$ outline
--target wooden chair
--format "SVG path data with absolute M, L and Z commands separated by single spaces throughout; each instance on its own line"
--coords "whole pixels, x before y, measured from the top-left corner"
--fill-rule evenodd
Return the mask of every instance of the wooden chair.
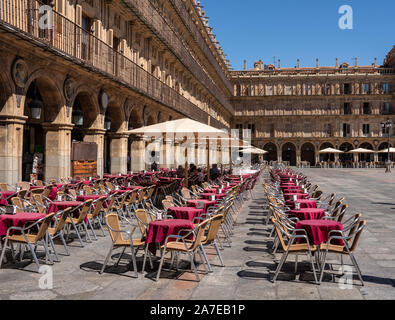
M 22 190 L 30 190 L 30 183 L 25 181 L 21 181 L 23 182 L 19 182 L 17 183 L 17 187 L 18 187 Z
M 46 255 L 49 259 L 52 264 L 53 262 L 51 256 L 50 256 L 47 244 L 45 240 L 45 236 L 47 233 L 48 228 L 55 214 L 52 213 L 28 226 L 23 228 L 19 227 L 12 227 L 8 228 L 6 236 L 4 239 L 5 241 L 1 255 L 0 260 L 0 269 L 2 264 L 7 246 L 9 242 L 11 247 L 13 260 L 15 256 L 14 253 L 13 244 L 23 244 L 27 246 L 32 254 L 34 260 L 39 270 L 40 269 L 40 265 L 34 248 L 32 247 L 39 244 L 43 245 L 45 249 Z M 14 234 L 10 235 L 11 231 L 18 231 L 22 234 Z M 36 229 L 37 226 L 40 226 L 37 233 L 30 232 Z
M 131 231 L 121 230 L 118 214 L 112 213 L 105 216 L 105 221 L 109 231 L 111 237 L 112 243 L 109 251 L 106 257 L 102 268 L 100 272 L 101 275 L 104 271 L 112 252 L 114 249 L 123 248 L 122 253 L 120 254 L 115 266 L 119 266 L 118 265 L 124 253 L 126 248 L 130 247 L 132 255 L 132 259 L 130 265 L 132 262 L 135 273 L 136 278 L 138 278 L 138 273 L 136 259 L 136 255 L 139 248 L 145 248 L 144 260 L 143 267 L 142 271 L 144 271 L 146 257 L 149 253 L 147 249 L 148 247 L 145 242 L 142 238 L 134 239 L 132 237 L 135 230 L 136 226 Z M 151 259 L 150 257 L 151 268 L 153 268 Z M 128 237 L 123 237 L 125 233 Z
M 0 191 L 8 191 L 9 189 L 8 188 L 8 184 L 6 183 L 0 183 Z

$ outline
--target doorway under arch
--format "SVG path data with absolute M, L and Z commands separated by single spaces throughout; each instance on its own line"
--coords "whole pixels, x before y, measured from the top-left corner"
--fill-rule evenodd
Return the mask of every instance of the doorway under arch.
M 268 153 L 264 155 L 264 159 L 268 161 L 268 162 L 273 161 L 277 161 L 278 159 L 277 152 L 277 148 L 275 144 L 273 143 L 266 143 L 263 149 L 268 152 Z
M 306 143 L 302 145 L 301 150 L 301 161 L 306 161 L 310 163 L 310 166 L 315 166 L 315 148 L 313 144 L 309 143 Z
M 288 164 L 291 166 L 296 166 L 296 148 L 294 144 L 292 143 L 287 143 L 283 145 L 282 150 L 282 161 L 286 161 L 290 163 Z

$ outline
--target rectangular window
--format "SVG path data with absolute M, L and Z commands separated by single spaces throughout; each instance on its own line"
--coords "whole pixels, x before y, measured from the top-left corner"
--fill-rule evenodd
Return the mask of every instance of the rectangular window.
M 344 94 L 351 94 L 351 87 L 349 83 L 345 83 L 344 86 Z
M 371 113 L 370 106 L 370 104 L 368 103 L 364 103 L 363 106 L 363 114 L 367 115 Z
M 390 90 L 389 90 L 390 88 L 389 83 L 382 83 L 381 86 L 381 92 L 384 94 L 388 94 Z
M 370 131 L 370 125 L 368 124 L 363 124 L 362 129 L 364 135 L 369 135 Z
M 292 95 L 292 86 L 288 85 L 285 85 L 285 95 Z
M 383 103 L 381 111 L 381 115 L 382 114 L 386 115 L 390 113 L 390 103 L 386 102 L 384 103 Z
M 346 115 L 350 115 L 351 113 L 351 107 L 350 103 L 344 103 L 344 114 Z
M 312 86 L 309 84 L 305 84 L 305 95 L 311 95 L 312 93 Z
M 350 124 L 344 123 L 343 126 L 343 137 L 348 137 L 350 135 L 351 129 Z
M 364 84 L 363 85 L 363 93 L 368 94 L 370 94 L 370 84 L 366 83 Z

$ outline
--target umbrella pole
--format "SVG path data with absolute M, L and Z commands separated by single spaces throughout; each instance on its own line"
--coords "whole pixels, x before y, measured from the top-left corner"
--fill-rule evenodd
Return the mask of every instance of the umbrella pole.
M 185 179 L 185 183 L 187 189 L 188 187 L 188 157 L 187 159 L 188 155 L 188 149 L 186 145 L 185 150 L 185 166 L 184 170 L 185 174 L 184 173 Z M 187 138 L 187 137 L 184 137 L 185 142 L 186 144 Z
M 209 139 L 207 136 L 206 140 L 207 150 L 207 180 L 209 183 L 210 179 L 210 156 L 209 152 L 210 154 L 209 143 Z
M 229 134 L 229 164 L 230 172 L 228 173 L 232 174 L 232 145 L 231 134 Z

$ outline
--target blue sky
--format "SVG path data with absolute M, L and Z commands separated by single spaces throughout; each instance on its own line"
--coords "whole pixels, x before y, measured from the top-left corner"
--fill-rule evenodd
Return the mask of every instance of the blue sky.
M 315 66 L 318 57 L 320 66 L 334 66 L 337 57 L 340 63 L 345 62 L 354 65 L 354 58 L 358 57 L 358 65 L 371 65 L 377 56 L 378 64 L 382 64 L 386 55 L 395 44 L 395 0 L 377 0 L 373 1 L 361 0 L 348 1 L 344 0 L 250 0 L 200 0 L 206 15 L 210 18 L 209 23 L 220 44 L 231 63 L 232 68 L 236 70 L 243 68 L 243 60 L 247 59 L 247 69 L 252 68 L 255 61 L 262 59 L 265 64 L 273 63 L 275 56 L 276 60 L 281 59 L 281 67 L 295 67 L 297 59 L 301 59 L 301 67 L 310 67 Z M 341 15 L 337 12 L 342 5 L 350 5 L 353 10 L 353 30 L 341 30 L 338 25 Z

